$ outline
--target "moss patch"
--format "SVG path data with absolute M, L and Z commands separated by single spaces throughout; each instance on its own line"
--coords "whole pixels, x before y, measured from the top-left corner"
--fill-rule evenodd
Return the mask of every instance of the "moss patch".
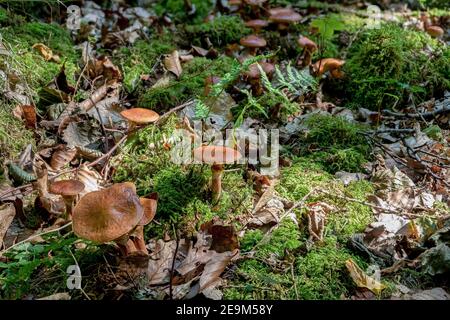
M 4 165 L 3 161 L 5 160 L 16 159 L 19 154 L 23 151 L 28 144 L 34 145 L 35 143 L 32 132 L 26 129 L 23 123 L 12 115 L 13 106 L 8 104 L 1 100 L 0 101 L 0 117 L 1 121 L 0 126 L 0 156 L 1 162 L 0 166 Z
M 166 110 L 182 103 L 189 99 L 203 94 L 204 86 L 204 79 L 210 75 L 221 76 L 230 70 L 233 59 L 225 56 L 222 56 L 214 60 L 210 60 L 202 57 L 197 57 L 183 65 L 183 72 L 180 78 L 171 80 L 166 86 L 162 87 L 147 89 L 139 98 L 139 104 L 144 107 L 159 110 Z
M 186 29 L 187 37 L 192 40 L 192 45 L 204 46 L 207 44 L 203 42 L 207 37 L 211 42 L 212 44 L 219 47 L 223 47 L 228 44 L 238 42 L 244 36 L 252 32 L 251 30 L 245 26 L 243 20 L 236 16 L 220 16 L 209 22 L 198 25 L 187 26 Z
M 367 31 L 360 36 L 351 48 L 345 68 L 349 78 L 349 82 L 346 86 L 348 90 L 347 94 L 352 98 L 348 101 L 353 105 L 362 106 L 375 110 L 382 108 L 390 108 L 403 106 L 412 94 L 417 104 L 434 96 L 437 96 L 450 87 L 450 51 L 449 47 L 444 47 L 426 33 L 406 30 L 399 26 L 392 24 L 386 24 L 380 28 Z
M 193 6 L 195 6 L 195 11 L 191 14 L 188 13 L 189 9 L 185 7 L 184 0 L 162 0 L 157 3 L 154 8 L 156 14 L 161 15 L 167 13 L 171 14 L 174 18 L 176 22 L 186 22 L 201 23 L 207 15 L 213 8 L 213 1 L 209 0 L 192 0 L 190 1 Z
M 26 81 L 37 98 L 37 91 L 53 79 L 60 71 L 62 64 L 48 62 L 35 50 L 31 47 L 37 43 L 42 43 L 49 47 L 54 53 L 60 56 L 62 62 L 65 62 L 65 70 L 69 83 L 75 84 L 75 73 L 78 68 L 77 62 L 80 55 L 73 46 L 73 43 L 67 30 L 55 24 L 49 24 L 37 22 L 31 22 L 20 24 L 10 27 L 0 28 L 0 33 L 7 45 L 11 50 L 15 59 L 8 57 L 4 58 L 9 66 L 9 70 L 18 74 L 22 80 Z

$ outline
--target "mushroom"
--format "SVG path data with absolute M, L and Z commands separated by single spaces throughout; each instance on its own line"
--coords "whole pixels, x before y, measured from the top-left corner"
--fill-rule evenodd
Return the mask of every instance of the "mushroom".
M 152 110 L 144 108 L 130 108 L 132 109 L 125 110 L 121 112 L 120 113 L 122 117 L 128 120 L 129 124 L 129 131 L 131 131 L 135 129 L 135 127 L 139 125 L 143 125 L 156 122 L 159 118 L 158 114 Z
M 133 183 L 127 182 L 115 184 L 108 188 L 91 192 L 82 197 L 75 207 L 73 214 L 73 231 L 79 237 L 99 243 L 104 243 L 114 241 L 128 254 L 133 251 L 136 251 L 128 235 L 143 219 L 145 210 L 136 194 L 136 189 Z
M 439 26 L 433 25 L 426 28 L 426 32 L 432 37 L 435 38 L 439 38 L 443 36 L 444 32 L 444 30 Z
M 318 50 L 317 44 L 308 38 L 304 36 L 300 36 L 298 40 L 297 41 L 300 47 L 304 48 L 303 59 L 303 65 L 306 66 L 310 65 L 313 53 Z
M 265 39 L 256 35 L 250 35 L 240 39 L 240 44 L 245 47 L 249 48 L 249 52 L 251 55 L 255 55 L 259 47 L 260 48 L 264 47 L 268 44 L 267 43 Z
M 261 95 L 263 91 L 263 87 L 261 83 L 261 76 L 260 71 L 258 67 L 258 63 L 254 63 L 249 66 L 249 70 L 244 73 L 244 74 L 251 84 L 253 93 L 257 96 Z M 266 62 L 259 62 L 259 64 L 270 80 L 275 70 L 275 68 L 273 64 Z
M 68 219 L 71 219 L 73 211 L 73 203 L 77 195 L 81 193 L 84 190 L 85 186 L 83 183 L 77 180 L 61 180 L 52 183 L 49 188 L 49 191 L 54 194 L 61 195 L 65 203 L 66 207 L 66 214 Z
M 145 244 L 144 237 L 144 226 L 151 222 L 156 214 L 158 197 L 157 193 L 153 193 L 147 198 L 139 198 L 140 202 L 144 209 L 144 214 L 136 227 L 129 234 L 130 238 L 134 245 L 135 249 L 144 253 L 148 255 L 148 251 Z
M 267 0 L 244 0 L 245 3 L 250 6 L 251 11 L 258 17 L 260 14 L 260 9 L 263 5 L 263 4 L 267 2 Z
M 293 10 L 288 8 L 276 8 L 278 9 L 273 9 L 269 11 L 270 15 L 269 20 L 277 24 L 279 30 L 286 30 L 289 26 L 289 24 L 293 23 L 297 23 L 301 18 L 300 14 L 299 14 Z
M 333 58 L 327 58 L 317 61 L 313 66 L 313 70 L 319 77 L 323 75 L 325 72 L 330 71 L 332 77 L 335 78 L 342 78 L 344 75 L 342 71 L 341 72 L 341 67 L 346 63 L 344 62 L 346 61 Z
M 268 26 L 268 21 L 259 19 L 253 19 L 255 20 L 250 20 L 246 22 L 245 21 L 245 26 L 246 26 L 254 30 L 255 33 L 259 33 L 261 29 L 262 29 Z
M 223 167 L 224 164 L 230 164 L 234 163 L 241 158 L 240 152 L 231 148 L 222 146 L 202 146 L 194 149 L 194 159 L 203 163 L 211 165 L 212 175 L 212 185 L 211 183 L 212 199 L 213 203 L 217 203 L 220 198 L 222 190 L 221 182 L 224 168 Z

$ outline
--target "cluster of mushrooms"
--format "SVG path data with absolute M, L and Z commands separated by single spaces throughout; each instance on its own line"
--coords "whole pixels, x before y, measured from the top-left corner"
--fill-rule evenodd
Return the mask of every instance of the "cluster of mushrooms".
M 240 45 L 246 48 L 248 56 L 254 56 L 262 49 L 267 46 L 267 42 L 260 34 L 261 30 L 267 27 L 271 24 L 275 24 L 279 32 L 283 34 L 288 30 L 289 25 L 297 23 L 302 19 L 301 15 L 296 12 L 291 8 L 267 8 L 267 1 L 263 0 L 257 0 L 249 1 L 236 1 L 236 6 L 239 2 L 239 6 L 247 5 L 262 8 L 269 14 L 267 20 L 259 18 L 246 21 L 245 25 L 253 30 L 253 34 L 243 37 L 240 41 Z M 331 78 L 339 79 L 343 77 L 342 67 L 346 61 L 340 59 L 330 58 L 321 59 L 312 65 L 312 59 L 313 55 L 318 49 L 317 43 L 304 36 L 300 36 L 297 40 L 297 44 L 301 48 L 302 52 L 299 62 L 303 67 L 312 66 L 312 72 L 319 77 L 328 72 Z M 245 73 L 245 77 L 249 82 L 255 95 L 261 95 L 263 91 L 260 81 L 260 71 L 256 64 L 250 66 L 249 70 Z M 270 80 L 275 70 L 274 64 L 267 62 L 259 62 L 259 64 Z M 252 12 L 259 17 L 261 16 L 260 11 L 256 10 Z
M 72 221 L 73 231 L 78 237 L 92 241 L 99 244 L 111 242 L 115 242 L 126 257 L 132 254 L 148 254 L 144 239 L 144 226 L 150 223 L 156 214 L 158 198 L 157 193 L 153 193 L 146 197 L 139 197 L 136 192 L 136 187 L 132 182 L 117 183 L 107 188 L 94 191 L 82 195 L 86 185 L 77 180 L 69 179 L 52 182 L 48 188 L 51 193 L 62 197 L 66 206 L 66 219 Z M 211 189 L 213 202 L 218 203 L 222 192 L 221 182 L 224 170 L 223 165 L 237 162 L 242 157 L 238 151 L 228 147 L 218 146 L 201 146 L 193 150 L 195 160 L 203 164 L 211 165 L 212 175 Z M 156 122 L 160 116 L 154 111 L 144 108 L 131 108 L 120 113 L 128 121 L 129 127 L 128 134 L 132 133 L 137 127 Z

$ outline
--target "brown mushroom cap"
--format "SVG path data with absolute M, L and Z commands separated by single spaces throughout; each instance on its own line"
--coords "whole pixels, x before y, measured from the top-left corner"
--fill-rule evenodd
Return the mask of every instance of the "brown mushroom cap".
M 269 13 L 271 14 L 269 18 L 269 20 L 274 22 L 277 23 L 284 23 L 282 24 L 294 23 L 300 21 L 301 17 L 298 13 L 291 9 L 281 9 L 281 8 L 277 10 L 271 9 L 273 10 Z
M 54 194 L 57 194 L 63 196 L 73 196 L 77 195 L 83 191 L 85 187 L 85 185 L 81 182 L 77 180 L 61 180 L 52 183 L 49 188 L 49 191 Z
M 152 110 L 144 108 L 134 108 L 126 110 L 125 110 L 120 113 L 124 118 L 132 122 L 139 124 L 144 124 L 156 122 L 159 118 L 158 114 Z
M 258 79 L 260 76 L 260 72 L 258 67 L 258 63 L 254 63 L 249 66 L 249 70 L 245 72 L 245 74 L 248 78 L 253 79 Z M 275 70 L 275 66 L 271 63 L 265 62 L 259 62 L 259 64 L 265 73 L 270 77 Z
M 317 44 L 308 38 L 304 36 L 300 36 L 298 40 L 297 41 L 300 47 L 305 48 L 312 52 L 316 51 L 318 47 L 317 48 Z
M 243 46 L 250 48 L 258 48 L 265 47 L 267 44 L 266 40 L 263 38 L 256 35 L 250 35 L 240 39 L 240 44 Z
M 152 221 L 156 213 L 157 207 L 157 203 L 158 197 L 157 193 L 154 193 L 149 196 L 149 198 L 139 198 L 140 202 L 144 209 L 144 214 L 140 221 L 139 221 L 138 225 L 146 225 Z
M 74 209 L 73 216 L 73 231 L 78 236 L 95 242 L 102 243 L 108 242 L 116 239 L 130 232 L 141 220 L 144 214 L 144 208 L 141 204 L 137 195 L 135 186 L 131 183 L 118 183 L 108 188 L 97 191 L 91 192 L 82 197 Z
M 245 21 L 245 26 L 246 26 L 253 29 L 258 30 L 256 29 L 261 29 L 268 26 L 268 21 L 259 19 L 253 19 L 255 20 L 250 20 L 246 22 Z
M 202 146 L 194 149 L 194 158 L 198 161 L 208 164 L 214 165 L 215 164 L 231 164 L 235 162 L 241 158 L 240 152 L 231 148 L 222 146 Z
M 432 37 L 437 38 L 441 37 L 444 33 L 444 29 L 438 26 L 433 25 L 426 28 L 426 32 Z
M 344 62 L 346 61 L 333 58 L 326 58 L 318 61 L 313 65 L 313 69 L 315 73 L 319 76 L 328 71 L 332 71 L 338 69 L 339 69 L 346 63 Z

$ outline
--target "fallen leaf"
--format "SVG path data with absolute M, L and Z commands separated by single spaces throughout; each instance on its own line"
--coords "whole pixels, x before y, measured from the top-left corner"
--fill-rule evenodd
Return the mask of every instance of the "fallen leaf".
M 366 288 L 377 294 L 378 296 L 385 287 L 385 286 L 377 280 L 365 274 L 363 270 L 359 268 L 359 267 L 352 259 L 348 259 L 345 263 L 351 277 L 358 287 Z
M 165 56 L 164 61 L 164 65 L 166 69 L 174 74 L 178 78 L 181 76 L 182 70 L 178 51 L 176 50 L 170 54 Z
M 61 293 L 56 293 L 42 298 L 36 299 L 39 300 L 70 300 L 71 298 L 71 297 L 68 292 L 63 292 Z
M 52 169 L 57 170 L 61 169 L 63 167 L 74 159 L 77 153 L 77 149 L 74 147 L 62 145 L 59 145 L 56 149 L 51 158 L 50 164 L 52 168 Z
M 2 248 L 3 244 L 3 239 L 7 231 L 15 216 L 16 212 L 14 205 L 15 204 L 9 203 L 7 203 L 0 206 L 0 249 Z
M 60 57 L 57 55 L 53 54 L 52 50 L 48 47 L 45 45 L 41 43 L 37 43 L 33 45 L 32 48 L 37 50 L 46 61 L 52 61 L 58 63 L 60 63 Z

